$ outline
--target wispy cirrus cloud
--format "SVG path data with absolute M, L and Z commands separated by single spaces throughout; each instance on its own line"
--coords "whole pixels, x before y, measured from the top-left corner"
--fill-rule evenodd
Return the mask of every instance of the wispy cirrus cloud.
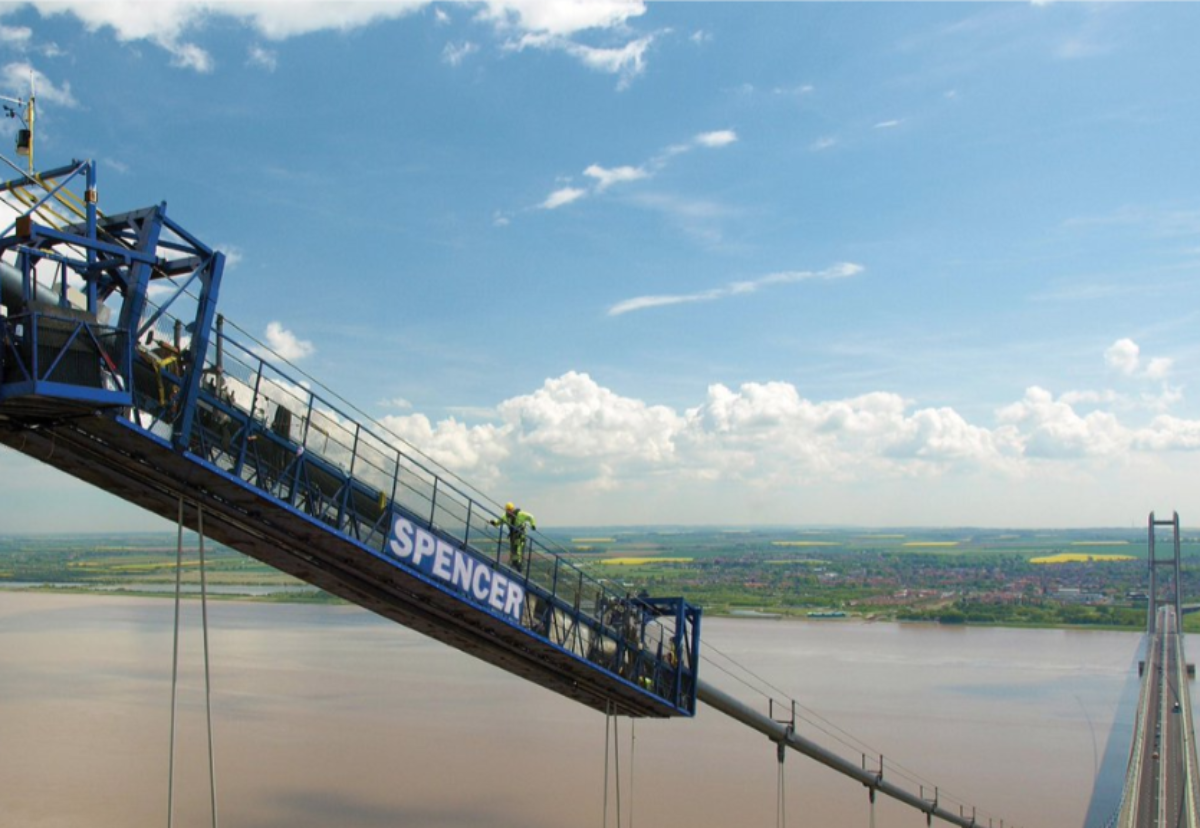
M 276 71 L 278 64 L 278 58 L 275 52 L 258 45 L 255 45 L 250 48 L 247 61 L 248 65 L 257 66 L 271 72 Z
M 464 62 L 466 58 L 480 50 L 477 44 L 467 41 L 459 44 L 447 43 L 443 50 L 442 57 L 443 62 L 454 67 L 460 66 Z
M 695 137 L 694 141 L 697 145 L 712 148 L 723 147 L 736 142 L 738 139 L 737 134 L 732 130 L 727 129 L 703 133 Z
M 552 210 L 575 202 L 587 196 L 603 193 L 615 185 L 630 183 L 651 178 L 663 169 L 674 159 L 695 149 L 721 149 L 739 141 L 736 131 L 728 129 L 698 133 L 686 143 L 672 144 L 642 164 L 605 167 L 594 163 L 583 169 L 583 175 L 595 182 L 588 188 L 569 186 L 561 187 L 551 193 L 538 205 L 541 209 Z
M 27 27 L 13 27 L 0 25 L 0 44 L 22 48 L 30 42 L 32 37 L 32 30 Z
M 841 263 L 821 271 L 787 271 L 772 273 L 754 280 L 735 281 L 720 287 L 692 293 L 639 296 L 621 301 L 611 306 L 607 312 L 607 316 L 617 316 L 636 311 L 672 305 L 714 301 L 735 296 L 750 294 L 772 286 L 811 280 L 829 280 L 851 277 L 864 271 L 863 266 L 853 263 Z
M 545 200 L 539 205 L 542 209 L 549 210 L 554 210 L 571 203 L 585 196 L 588 192 L 583 189 L 571 187 L 563 187 L 549 194 Z
M 584 174 L 596 180 L 596 192 L 601 192 L 614 184 L 631 182 L 648 177 L 650 173 L 642 167 L 624 166 L 609 169 L 593 164 L 584 170 Z

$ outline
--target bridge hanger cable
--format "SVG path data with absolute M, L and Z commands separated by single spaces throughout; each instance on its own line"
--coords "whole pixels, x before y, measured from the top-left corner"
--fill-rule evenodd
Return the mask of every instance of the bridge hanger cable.
M 619 718 L 614 714 L 613 721 L 614 770 L 615 788 L 615 802 L 616 828 L 621 828 L 621 786 L 620 763 L 619 759 L 620 751 L 620 746 L 618 732 Z
M 197 503 L 197 530 L 199 537 L 199 563 L 201 586 L 201 603 L 203 638 L 205 686 L 205 696 L 209 766 L 210 802 L 213 828 L 218 828 L 218 819 L 216 779 L 211 692 L 209 633 L 208 619 L 203 517 L 203 506 Z
M 633 828 L 634 824 L 634 795 L 635 773 L 636 739 L 636 718 L 630 718 L 630 740 L 629 773 L 630 777 L 629 782 L 629 791 L 628 828 Z
M 783 742 L 776 744 L 777 752 L 777 783 L 776 824 L 777 828 L 786 828 L 785 766 L 786 748 Z
M 604 762 L 602 828 L 608 828 L 607 816 L 608 812 L 609 778 L 609 766 L 610 732 L 613 719 L 612 702 L 608 700 L 605 711 L 605 734 L 604 738 L 605 748 Z
M 183 536 L 184 524 L 184 499 L 179 497 L 178 509 L 173 643 L 170 736 L 168 782 L 168 805 L 167 826 L 171 828 L 174 822 L 174 784 L 175 748 L 177 727 L 179 648 L 181 617 Z M 205 688 L 205 696 L 210 793 L 211 820 L 213 828 L 218 828 L 218 819 L 212 710 L 211 701 L 211 680 L 203 524 L 203 508 L 197 505 L 197 530 L 199 537 L 199 563 L 201 586 L 201 603 Z
M 183 523 L 184 502 L 180 497 L 178 504 L 176 570 L 174 604 L 174 627 L 172 669 L 168 777 L 168 805 L 167 824 L 168 828 L 173 827 L 175 738 L 176 732 L 180 618 L 182 561 Z

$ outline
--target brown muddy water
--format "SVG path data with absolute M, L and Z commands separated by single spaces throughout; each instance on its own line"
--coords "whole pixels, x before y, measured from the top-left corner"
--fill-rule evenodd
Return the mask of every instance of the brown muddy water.
M 605 827 L 605 716 L 356 608 L 213 602 L 209 606 L 218 811 L 224 828 L 542 828 Z M 715 662 L 702 664 L 703 679 L 766 711 L 765 698 L 722 673 L 724 654 L 898 764 L 939 787 L 941 798 L 975 804 L 981 825 L 1062 828 L 1102 823 L 1115 806 L 1132 724 L 1140 634 L 1110 632 L 963 628 L 824 620 L 704 619 L 703 637 Z M 0 826 L 22 828 L 124 828 L 167 824 L 172 601 L 104 595 L 47 595 L 0 590 Z M 766 738 L 702 704 L 695 720 L 639 721 L 618 721 L 619 747 L 609 749 L 608 825 L 618 825 L 613 760 L 620 758 L 620 826 L 735 828 L 777 825 L 778 771 L 775 748 Z M 210 826 L 199 603 L 184 602 L 174 826 Z M 869 826 L 866 789 L 791 751 L 783 771 L 788 826 Z M 925 825 L 923 815 L 881 797 L 874 814 L 878 828 Z M 839 743 L 802 720 L 800 732 L 840 750 Z

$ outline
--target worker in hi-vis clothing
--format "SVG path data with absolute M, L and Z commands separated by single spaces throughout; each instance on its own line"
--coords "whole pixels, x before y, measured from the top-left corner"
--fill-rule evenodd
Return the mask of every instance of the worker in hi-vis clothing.
M 508 526 L 510 555 L 509 562 L 512 567 L 520 569 L 522 565 L 524 550 L 526 542 L 526 527 L 531 530 L 536 531 L 536 522 L 534 516 L 516 507 L 510 502 L 506 504 L 504 517 L 490 520 L 491 526 Z

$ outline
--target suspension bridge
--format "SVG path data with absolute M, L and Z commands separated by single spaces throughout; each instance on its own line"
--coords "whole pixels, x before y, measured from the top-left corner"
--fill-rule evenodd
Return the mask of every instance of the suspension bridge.
M 1180 581 L 1180 538 L 1178 513 L 1168 520 L 1157 520 L 1152 512 L 1149 519 L 1148 553 L 1150 580 L 1144 659 L 1140 663 L 1142 681 L 1135 722 L 1135 730 L 1120 809 L 1110 824 L 1119 828 L 1196 828 L 1200 823 L 1200 776 L 1198 772 L 1192 711 L 1188 683 L 1195 670 L 1186 660 L 1183 645 Z M 1156 529 L 1162 525 L 1172 529 L 1173 555 L 1161 558 L 1157 556 Z M 1167 567 L 1167 598 L 1161 597 L 1157 571 Z
M 0 236 L 0 442 L 183 526 L 381 615 L 598 711 L 636 718 L 692 717 L 700 702 L 767 736 L 778 748 L 779 763 L 790 749 L 862 783 L 872 803 L 881 793 L 949 825 L 1003 827 L 1005 823 L 930 787 L 915 785 L 880 757 L 847 757 L 799 732 L 795 705 L 756 709 L 702 680 L 701 611 L 681 597 L 625 594 L 592 578 L 539 536 L 530 534 L 521 563 L 506 558 L 497 504 L 378 425 L 352 405 L 269 354 L 216 311 L 225 258 L 167 215 L 166 204 L 106 215 L 99 210 L 94 162 L 78 161 L 42 173 L 20 170 L 0 190 L 16 214 Z M 1173 742 L 1192 751 L 1182 765 L 1188 822 L 1144 822 L 1141 813 L 1173 807 L 1146 804 L 1153 781 L 1126 793 L 1121 825 L 1195 825 L 1195 752 L 1189 730 Z M 1178 698 L 1181 638 L 1165 610 L 1147 673 L 1172 674 L 1176 696 L 1157 694 L 1144 707 L 1161 711 L 1165 698 Z M 1130 768 L 1147 764 L 1141 749 Z M 1150 712 L 1138 732 L 1149 732 Z

